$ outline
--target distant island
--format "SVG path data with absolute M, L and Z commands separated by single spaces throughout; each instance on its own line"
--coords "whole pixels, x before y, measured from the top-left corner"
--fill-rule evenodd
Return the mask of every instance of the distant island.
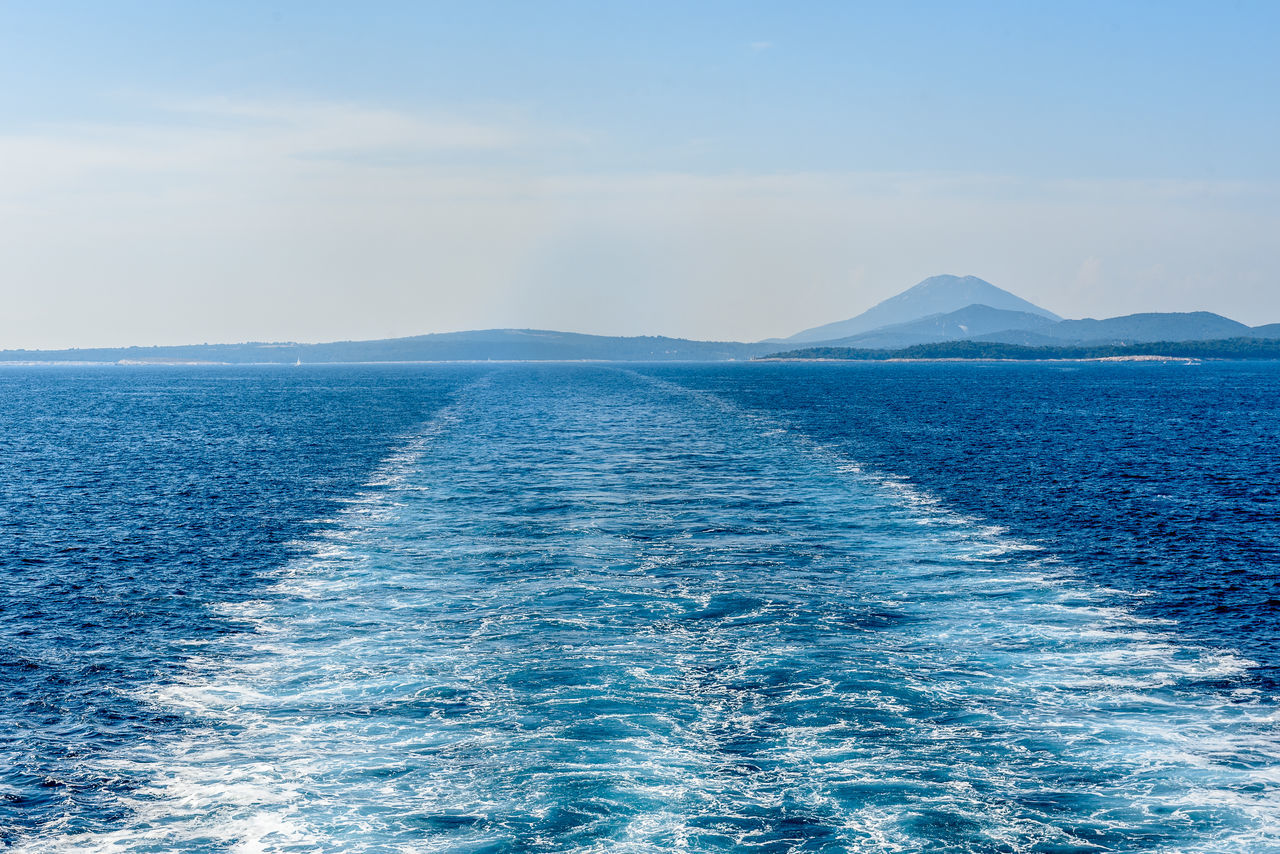
M 1119 359 L 1132 358 L 1280 360 L 1280 339 L 1235 338 L 1219 340 L 1138 343 L 1126 345 L 1081 345 L 1035 346 L 966 340 L 916 345 L 898 349 L 868 349 L 848 347 L 816 347 L 776 353 L 761 358 L 765 360 L 836 360 L 851 361 L 940 360 L 1016 360 L 1027 361 Z
M 933 276 L 851 318 L 807 329 L 789 336 L 758 342 L 704 341 L 657 336 L 608 336 L 530 329 L 496 329 L 432 334 L 390 339 L 320 343 L 266 342 L 139 347 L 0 351 L 0 363 L 230 364 L 371 363 L 483 361 L 725 361 L 772 359 L 888 360 L 893 359 L 1084 359 L 1154 356 L 1177 358 L 1280 359 L 1280 322 L 1254 328 L 1208 311 L 1145 313 L 1102 319 L 1066 319 L 975 276 Z
M 696 341 L 654 336 L 617 337 L 527 329 L 497 329 L 362 341 L 347 341 L 311 344 L 288 342 L 262 342 L 144 347 L 0 351 L 0 362 L 166 364 L 257 364 L 378 363 L 482 361 L 721 361 L 746 360 L 777 350 L 776 344 Z

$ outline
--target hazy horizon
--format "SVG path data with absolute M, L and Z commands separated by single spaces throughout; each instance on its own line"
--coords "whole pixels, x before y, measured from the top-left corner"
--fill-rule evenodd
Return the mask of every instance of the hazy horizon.
M 110 350 L 140 347 L 225 346 L 235 346 L 249 344 L 287 344 L 310 345 L 365 341 L 379 339 L 359 339 L 347 338 L 307 341 L 275 338 L 235 341 L 187 341 L 108 344 L 84 346 L 80 345 L 58 348 L 0 348 L 0 350 L 27 350 L 33 352 L 56 350 L 81 349 L 91 350 L 100 349 Z M 563 333 L 614 337 L 589 329 L 557 329 L 533 327 L 479 327 L 468 329 L 430 330 L 392 338 L 402 338 L 498 331 L 524 331 L 536 333 Z M 691 338 L 687 336 L 665 336 L 661 333 L 641 332 L 620 335 L 616 337 L 668 337 L 707 341 L 719 341 L 743 343 L 762 343 L 766 341 L 784 342 L 791 333 L 746 341 L 739 339 L 727 339 Z M 1060 318 L 1067 321 L 1081 318 Z M 819 343 L 821 339 L 813 339 Z
M 850 317 L 936 273 L 973 274 L 1065 317 L 1103 317 L 1148 311 L 1213 311 L 1253 326 L 1280 321 L 1280 164 L 1276 152 L 1279 9 L 1266 4 L 1180 4 L 1142 9 L 1089 4 L 1059 10 L 990 3 L 964 10 L 937 3 L 878 10 L 819 3 L 788 9 L 729 3 L 600 9 L 590 4 L 426 6 L 388 2 L 372 10 L 325 4 L 229 4 L 199 9 L 123 4 L 7 4 L 0 12 L 0 104 L 0 281 L 6 283 L 0 349 L 370 339 L 485 328 L 535 328 L 596 334 L 755 341 Z

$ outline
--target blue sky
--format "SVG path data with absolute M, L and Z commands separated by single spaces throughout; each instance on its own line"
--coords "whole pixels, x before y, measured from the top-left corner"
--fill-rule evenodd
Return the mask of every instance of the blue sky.
M 676 3 L 0 3 L 0 281 L 12 294 L 0 330 L 0 347 L 366 337 L 492 326 L 534 326 L 618 333 L 754 339 L 849 316 L 935 272 L 974 273 L 1067 316 L 1207 308 L 1253 323 L 1280 321 L 1280 103 L 1280 5 L 1265 3 L 1036 4 Z

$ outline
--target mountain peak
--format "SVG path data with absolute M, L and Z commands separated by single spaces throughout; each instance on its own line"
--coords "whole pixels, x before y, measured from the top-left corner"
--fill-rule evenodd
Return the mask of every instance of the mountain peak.
M 949 274 L 941 274 L 926 278 L 905 292 L 937 290 L 944 288 L 966 287 L 995 288 L 995 286 L 978 277 L 970 275 L 960 276 Z
M 988 282 L 973 275 L 960 276 L 946 274 L 929 277 L 903 292 L 880 303 L 856 317 L 808 329 L 785 339 L 790 342 L 814 342 L 845 338 L 885 326 L 910 322 L 933 315 L 947 314 L 975 304 L 988 306 L 996 309 L 1029 313 L 1057 321 L 1058 316 Z

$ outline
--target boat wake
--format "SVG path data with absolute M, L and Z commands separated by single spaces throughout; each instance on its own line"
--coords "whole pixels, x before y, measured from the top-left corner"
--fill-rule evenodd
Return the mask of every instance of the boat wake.
M 493 371 L 403 445 L 259 600 L 222 608 L 239 630 L 194 648 L 185 679 L 148 691 L 148 701 L 180 714 L 185 724 L 113 757 L 106 772 L 133 781 L 117 825 L 86 833 L 63 827 L 19 844 L 20 851 L 951 851 L 1259 851 L 1280 849 L 1280 763 L 1274 706 L 1235 685 L 1248 662 L 1225 652 L 1180 645 L 1175 626 L 1135 617 L 1121 594 L 1085 584 L 1051 556 L 977 520 L 956 515 L 906 482 L 865 470 L 787 426 L 698 391 L 610 368 L 515 367 Z

